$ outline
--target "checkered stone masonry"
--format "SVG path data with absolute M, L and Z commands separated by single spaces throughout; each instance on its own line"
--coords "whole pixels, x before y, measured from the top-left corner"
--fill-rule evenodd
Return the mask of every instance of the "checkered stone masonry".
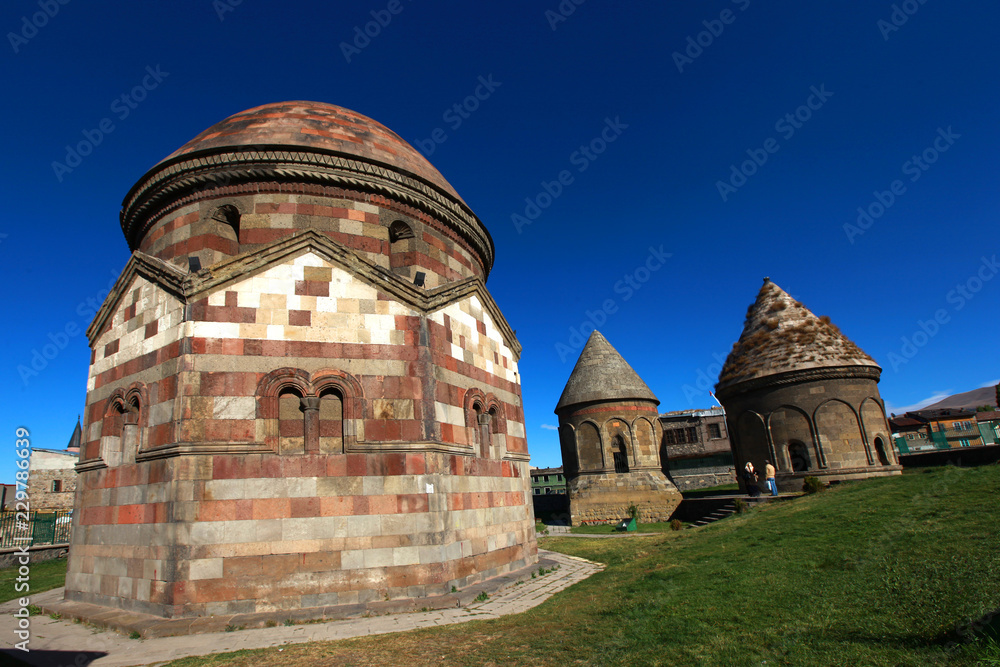
M 134 277 L 94 344 L 79 517 L 67 588 L 68 598 L 165 616 L 263 611 L 438 594 L 531 563 L 535 557 L 525 437 L 515 356 L 476 295 L 425 316 L 314 252 L 305 253 L 193 300 L 187 306 L 142 276 Z M 317 453 L 270 451 L 196 456 L 197 446 L 230 447 L 268 442 L 268 427 L 258 389 L 265 375 L 291 366 L 312 374 L 332 368 L 358 378 L 360 409 L 341 413 L 332 438 L 322 438 Z M 140 407 L 140 442 L 121 465 L 87 470 L 87 462 L 98 463 L 109 438 L 105 422 L 112 388 L 143 384 L 148 403 Z M 469 387 L 482 387 L 498 398 L 503 408 L 504 432 L 495 436 L 494 458 L 480 458 L 466 433 L 463 399 Z M 192 455 L 148 460 L 152 452 L 192 442 Z M 342 434 L 353 434 L 354 447 L 387 448 L 387 452 L 351 452 Z M 428 335 L 428 348 L 421 353 L 421 330 Z M 455 452 L 419 451 L 451 447 Z
M 133 257 L 88 332 L 92 353 L 66 592 L 67 599 L 170 617 L 312 608 L 441 594 L 537 562 L 518 362 L 521 347 L 484 284 L 493 263 L 494 246 L 484 225 L 426 159 L 385 127 L 355 112 L 320 103 L 290 102 L 250 109 L 213 126 L 148 171 L 126 196 L 120 220 Z

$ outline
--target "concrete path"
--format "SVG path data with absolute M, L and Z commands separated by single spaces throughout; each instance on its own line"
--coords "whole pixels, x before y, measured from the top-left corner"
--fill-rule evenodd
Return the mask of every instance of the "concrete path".
M 18 609 L 15 601 L 0 604 L 0 664 L 24 664 L 41 667 L 73 666 L 120 667 L 139 665 L 156 665 L 185 657 L 316 641 L 336 640 L 493 618 L 523 612 L 540 604 L 554 594 L 604 569 L 604 565 L 558 553 L 539 550 L 539 555 L 557 562 L 559 567 L 552 572 L 499 591 L 488 600 L 460 608 L 344 620 L 312 624 L 253 629 L 240 631 L 134 640 L 114 632 L 97 630 L 85 625 L 53 619 L 43 615 L 31 617 L 29 653 L 13 649 L 17 621 L 12 614 Z M 32 596 L 34 604 L 61 599 L 63 588 Z M 24 663 L 10 662 L 9 656 Z

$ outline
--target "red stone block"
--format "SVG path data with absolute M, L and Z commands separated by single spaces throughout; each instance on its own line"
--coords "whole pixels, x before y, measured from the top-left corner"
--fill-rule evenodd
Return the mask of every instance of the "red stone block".
M 354 510 L 354 505 L 353 496 L 336 496 L 334 497 L 324 497 L 320 498 L 320 516 L 348 516 L 352 514 Z
M 301 498 L 290 498 L 290 516 L 294 518 L 314 517 L 321 516 L 320 498 L 316 497 L 305 497 Z
M 414 420 L 406 420 L 401 422 L 401 439 L 405 441 L 419 441 L 423 439 L 422 426 L 421 422 Z
M 353 515 L 365 515 L 369 514 L 369 496 L 352 496 L 353 502 Z
M 327 456 L 326 465 L 326 476 L 331 477 L 342 477 L 347 475 L 347 462 L 348 456 L 342 455 Z
M 424 454 L 406 454 L 405 470 L 406 474 L 415 475 L 422 475 L 426 473 L 426 459 Z
M 286 457 L 280 458 L 281 464 L 282 476 L 286 478 L 301 477 L 302 475 L 302 461 L 300 457 Z
M 261 461 L 261 477 L 266 478 L 276 478 L 283 477 L 282 468 L 282 460 L 279 456 L 273 455 L 265 455 Z
M 158 320 L 154 320 L 154 321 L 150 323 L 145 325 L 144 339 L 150 338 L 158 333 Z
M 384 475 L 401 475 L 406 474 L 406 455 L 402 453 L 388 453 L 384 455 Z
M 230 420 L 205 419 L 204 421 L 205 427 L 205 439 L 212 441 L 228 441 L 232 440 L 231 430 L 233 425 Z
M 385 424 L 386 420 L 374 419 L 370 419 L 364 421 L 366 439 L 376 441 L 382 441 L 386 439 L 386 429 Z
M 274 499 L 252 499 L 252 519 L 259 520 L 286 518 L 290 516 L 290 498 L 276 498 Z
M 327 465 L 326 456 L 314 455 L 308 455 L 300 458 L 301 474 L 302 477 L 324 477 L 327 473 Z
M 370 496 L 366 497 L 368 501 L 368 512 L 372 514 L 378 514 L 380 515 L 396 513 L 398 508 L 397 497 L 394 495 L 379 495 L 375 496 Z

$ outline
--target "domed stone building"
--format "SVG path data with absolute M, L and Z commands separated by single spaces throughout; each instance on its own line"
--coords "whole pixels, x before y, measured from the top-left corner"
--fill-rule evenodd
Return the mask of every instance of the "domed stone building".
M 667 521 L 681 500 L 681 494 L 663 471 L 659 453 L 662 431 L 657 408 L 659 401 L 633 369 L 598 331 L 594 331 L 588 340 L 569 378 L 555 410 L 559 420 L 560 443 L 567 484 L 572 525 L 616 522 L 629 516 L 629 506 L 636 505 L 642 521 Z
M 495 255 L 488 230 L 436 169 L 395 133 L 364 115 L 325 103 L 290 102 L 251 108 L 209 128 L 148 171 L 124 198 L 120 224 L 133 255 L 87 333 L 92 350 L 70 563 L 66 583 L 66 599 L 169 617 L 316 608 L 438 595 L 537 562 L 516 338 L 485 286 Z
M 725 409 L 736 466 L 739 472 L 749 460 L 758 471 L 763 488 L 765 460 L 770 460 L 777 469 L 776 480 L 779 490 L 799 491 L 804 477 L 815 476 L 825 483 L 902 473 L 891 443 L 890 431 L 877 385 L 882 368 L 826 318 L 819 318 L 767 278 L 754 302 L 748 309 L 744 329 L 724 364 L 715 392 Z

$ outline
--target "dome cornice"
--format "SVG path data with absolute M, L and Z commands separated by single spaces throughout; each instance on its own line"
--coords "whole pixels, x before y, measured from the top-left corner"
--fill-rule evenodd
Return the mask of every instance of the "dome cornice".
M 285 146 L 242 146 L 183 154 L 162 162 L 145 174 L 126 196 L 120 216 L 122 230 L 131 249 L 137 249 L 143 237 L 171 203 L 200 191 L 261 181 L 321 184 L 385 196 L 422 210 L 450 227 L 480 255 L 487 276 L 494 261 L 494 243 L 486 228 L 464 202 L 438 186 L 396 168 L 370 162 L 350 156 L 310 148 L 296 149 Z

